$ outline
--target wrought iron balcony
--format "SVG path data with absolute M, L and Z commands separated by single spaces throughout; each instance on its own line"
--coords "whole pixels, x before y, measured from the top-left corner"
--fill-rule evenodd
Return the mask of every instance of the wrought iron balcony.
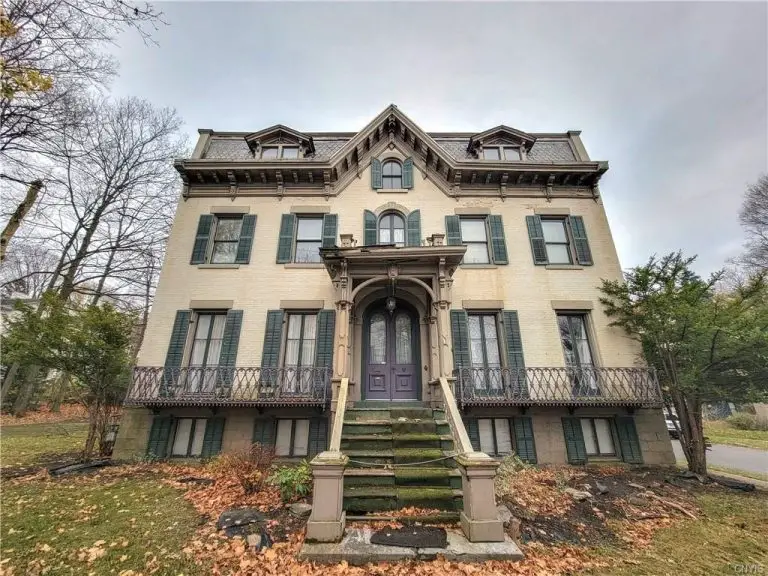
M 600 368 L 588 366 L 512 369 L 506 368 L 459 368 L 455 371 L 457 399 L 461 406 L 494 406 L 505 405 L 528 406 L 538 405 L 561 406 L 619 406 L 660 407 L 662 403 L 661 391 L 655 372 L 648 368 Z
M 125 401 L 125 405 L 162 406 L 279 406 L 325 405 L 330 402 L 330 368 L 308 367 L 263 368 L 257 367 L 234 368 L 230 367 L 189 368 L 137 367 L 133 371 L 133 381 Z

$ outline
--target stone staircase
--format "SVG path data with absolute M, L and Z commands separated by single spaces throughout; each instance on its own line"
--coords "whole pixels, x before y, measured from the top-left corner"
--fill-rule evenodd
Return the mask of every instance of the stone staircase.
M 438 509 L 445 512 L 438 516 L 441 521 L 456 519 L 462 506 L 461 477 L 452 458 L 423 464 L 414 463 L 440 459 L 453 453 L 454 446 L 448 423 L 443 410 L 435 410 L 420 402 L 358 402 L 346 410 L 342 431 L 341 450 L 351 460 L 344 473 L 344 507 L 349 519 L 360 513 L 381 512 L 385 515 L 389 512 L 407 507 Z

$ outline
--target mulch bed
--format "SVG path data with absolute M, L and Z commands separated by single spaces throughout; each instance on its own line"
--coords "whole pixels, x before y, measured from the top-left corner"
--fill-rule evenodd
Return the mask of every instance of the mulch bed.
M 525 494 L 508 494 L 502 499 L 514 516 L 520 519 L 520 539 L 522 543 L 596 545 L 617 544 L 627 539 L 617 532 L 617 522 L 647 523 L 654 520 L 679 517 L 680 512 L 655 499 L 642 496 L 648 490 L 667 501 L 671 501 L 690 511 L 696 511 L 694 493 L 721 489 L 711 485 L 703 485 L 696 480 L 677 478 L 675 469 L 647 469 L 588 468 L 574 470 L 567 479 L 539 474 L 536 480 L 539 487 L 546 486 L 555 494 L 567 487 L 590 492 L 593 497 L 579 502 L 569 496 L 557 505 L 546 507 L 541 512 L 531 505 Z M 598 482 L 609 490 L 601 495 L 595 486 Z

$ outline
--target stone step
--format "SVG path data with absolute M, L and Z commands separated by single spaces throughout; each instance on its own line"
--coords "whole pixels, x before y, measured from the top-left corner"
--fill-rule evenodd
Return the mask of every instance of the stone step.
M 367 464 L 378 465 L 387 465 L 392 466 L 394 462 L 394 450 L 391 449 L 387 450 L 346 450 L 342 452 L 349 457 L 350 461 L 349 466 L 355 468 L 366 467 L 359 462 Z
M 359 421 L 382 420 L 391 420 L 389 409 L 363 408 L 346 409 L 344 416 L 345 421 Z
M 406 408 L 427 408 L 429 407 L 428 403 L 420 401 L 394 401 L 372 400 L 365 400 L 363 401 L 355 401 L 353 404 L 353 408 L 372 408 L 377 409 Z
M 359 515 L 346 515 L 346 519 L 348 523 L 356 522 L 391 521 L 406 524 L 454 524 L 459 522 L 460 513 L 457 511 L 442 511 L 431 514 L 421 515 L 416 516 L 412 515 L 399 515 L 395 509 L 391 513 Z
M 361 486 L 432 486 L 449 487 L 455 489 L 462 489 L 462 484 L 460 472 L 456 468 L 440 467 L 425 468 L 419 467 L 408 467 L 383 470 L 379 469 L 360 467 L 362 468 L 347 468 L 344 473 L 344 487 Z
M 346 436 L 342 433 L 341 451 L 354 450 L 386 450 L 394 448 L 422 448 L 426 449 L 433 448 L 448 451 L 453 450 L 453 440 L 451 436 L 439 436 L 435 434 L 408 434 L 404 435 L 382 434 L 359 434 Z
M 450 456 L 451 452 L 445 452 L 436 448 L 399 448 L 395 447 L 393 451 L 394 463 L 399 464 L 421 465 L 430 467 L 441 466 L 451 467 L 455 465 L 452 459 L 445 457 Z
M 400 418 L 404 418 L 410 420 L 434 420 L 433 411 L 431 408 L 420 408 L 398 407 L 394 407 L 390 409 L 390 416 L 392 420 L 396 420 Z
M 384 419 L 344 420 L 342 436 L 349 436 L 359 434 L 371 434 L 390 433 L 397 434 L 420 433 L 436 433 L 440 435 L 448 435 L 451 433 L 449 423 L 445 420 L 398 420 Z
M 438 448 L 449 452 L 453 450 L 453 438 L 449 435 L 442 435 L 423 433 L 411 433 L 409 434 L 393 434 L 393 446 L 396 448 Z
M 395 510 L 406 507 L 432 508 L 442 510 L 460 510 L 462 506 L 461 491 L 452 489 L 448 487 L 432 486 L 404 487 L 394 486 L 344 486 L 344 507 L 346 511 L 361 512 L 369 512 L 387 510 Z

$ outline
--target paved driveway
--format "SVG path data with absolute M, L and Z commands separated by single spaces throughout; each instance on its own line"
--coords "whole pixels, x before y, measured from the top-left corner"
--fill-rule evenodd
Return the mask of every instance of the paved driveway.
M 707 454 L 707 460 L 708 464 L 742 470 L 755 472 L 768 473 L 768 451 L 734 446 L 714 444 Z M 685 457 L 679 441 L 673 440 L 672 443 L 676 458 L 679 461 L 685 462 Z

